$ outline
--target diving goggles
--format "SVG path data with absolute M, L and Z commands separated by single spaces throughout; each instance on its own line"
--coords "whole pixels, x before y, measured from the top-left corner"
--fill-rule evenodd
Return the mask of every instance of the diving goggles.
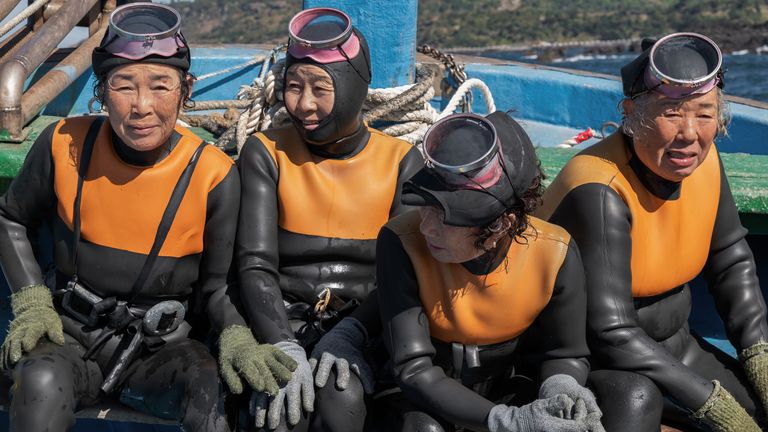
M 310 8 L 300 12 L 293 17 L 289 24 L 289 45 L 288 50 L 292 56 L 299 59 L 308 57 L 317 62 L 322 64 L 348 60 L 357 56 L 360 50 L 360 41 L 354 33 L 350 17 L 342 11 L 332 8 Z
M 448 184 L 459 189 L 486 189 L 496 184 L 504 172 L 501 159 L 501 145 L 495 126 L 485 117 L 469 113 L 462 113 L 445 117 L 431 126 L 424 137 L 422 146 L 426 164 Z
M 178 50 L 187 46 L 186 41 L 180 31 L 181 17 L 177 11 L 166 5 L 150 3 L 129 3 L 115 9 L 110 16 L 107 40 L 109 41 L 104 46 L 106 50 L 116 56 L 134 60 L 142 59 L 150 55 L 158 55 L 164 57 L 172 57 Z
M 718 85 L 722 86 L 722 54 L 718 46 L 709 38 L 703 35 L 695 33 L 675 33 L 666 36 L 655 42 L 650 51 L 648 59 L 648 64 L 643 77 L 645 85 L 650 91 L 660 93 L 669 98 L 678 99 L 694 94 L 702 94 L 708 92 Z

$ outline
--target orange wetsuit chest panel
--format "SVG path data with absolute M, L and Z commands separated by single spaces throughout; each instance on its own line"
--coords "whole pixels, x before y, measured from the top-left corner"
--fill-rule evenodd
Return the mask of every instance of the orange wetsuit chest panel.
M 169 155 L 153 166 L 135 166 L 124 163 L 114 151 L 109 124 L 105 122 L 97 137 L 83 186 L 81 212 L 81 233 L 82 239 L 99 245 L 142 254 L 148 254 L 155 237 L 156 231 L 177 181 L 201 141 L 199 137 L 181 127 L 175 127 L 181 138 Z M 208 145 L 201 155 L 189 185 L 161 250 L 159 256 L 180 257 L 201 252 L 203 248 L 203 235 L 207 213 L 207 194 L 226 176 L 233 164 L 227 155 Z M 92 120 L 88 118 L 75 118 L 62 121 L 56 127 L 52 142 L 52 153 L 55 174 L 54 188 L 58 201 L 58 215 L 73 230 L 73 212 L 77 186 L 79 161 L 85 136 Z
M 330 159 L 312 154 L 292 126 L 257 134 L 259 138 L 273 157 L 278 170 L 279 227 L 291 232 L 322 237 L 366 240 L 375 239 L 381 227 L 387 222 L 396 190 L 400 162 L 411 148 L 410 144 L 369 128 L 370 134 L 369 141 L 359 153 L 347 159 Z
M 631 229 L 632 253 L 631 258 L 632 292 L 634 297 L 655 296 L 675 288 L 691 280 L 701 272 L 709 255 L 710 243 L 718 206 L 720 186 L 720 171 L 717 151 L 713 146 L 702 164 L 688 177 L 681 182 L 679 198 L 672 200 L 666 200 L 653 195 L 642 183 L 629 164 L 630 152 L 623 140 L 622 135 L 617 133 L 580 153 L 568 163 L 547 190 L 540 216 L 547 218 L 552 214 L 561 200 L 572 190 L 579 186 L 590 183 L 604 184 L 612 188 L 627 205 L 632 216 Z
M 512 243 L 504 262 L 494 271 L 486 275 L 474 275 L 462 265 L 437 262 L 431 255 L 419 230 L 420 217 L 417 212 L 409 212 L 394 219 L 387 224 L 399 237 L 413 265 L 418 283 L 421 302 L 428 317 L 431 336 L 445 342 L 458 342 L 466 344 L 492 344 L 510 340 L 518 336 L 528 328 L 548 303 L 552 295 L 556 278 L 567 252 L 570 236 L 562 228 L 531 217 L 527 244 Z

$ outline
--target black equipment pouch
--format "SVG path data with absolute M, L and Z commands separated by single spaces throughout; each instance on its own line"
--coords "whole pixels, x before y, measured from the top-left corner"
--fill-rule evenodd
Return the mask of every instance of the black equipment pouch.
M 350 314 L 359 306 L 360 302 L 356 299 L 345 301 L 339 297 L 329 288 L 325 288 L 318 296 L 319 300 L 314 306 L 301 302 L 290 304 L 287 309 L 289 319 L 299 320 L 303 322 L 298 329 L 294 329 L 299 344 L 307 350 L 311 350 L 321 337 L 333 328 L 337 323 Z

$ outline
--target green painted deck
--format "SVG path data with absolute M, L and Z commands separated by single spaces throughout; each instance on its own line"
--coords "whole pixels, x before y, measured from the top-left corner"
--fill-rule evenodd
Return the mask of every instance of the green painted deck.
M 768 235 L 768 156 L 737 153 L 722 154 L 722 159 L 743 224 L 754 234 Z M 0 144 L 0 193 L 5 190 L 19 170 L 32 143 L 46 126 L 60 118 L 41 115 L 29 127 L 29 136 L 23 144 Z M 574 149 L 544 148 L 540 146 L 537 150 L 548 181 L 552 180 L 567 161 L 580 150 Z M 213 135 L 202 129 L 192 128 L 202 139 L 213 140 Z

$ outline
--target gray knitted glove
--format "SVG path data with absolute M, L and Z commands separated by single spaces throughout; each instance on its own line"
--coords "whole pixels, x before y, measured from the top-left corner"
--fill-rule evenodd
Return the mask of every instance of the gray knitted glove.
M 702 407 L 697 410 L 692 416 L 707 425 L 715 432 L 759 432 L 761 429 L 738 402 L 733 397 L 727 390 L 723 388 L 716 379 L 713 383 L 715 387 L 712 393 Z
M 45 337 L 58 345 L 64 345 L 65 342 L 61 318 L 53 306 L 51 292 L 45 285 L 30 285 L 11 295 L 11 305 L 14 318 L 10 324 L 7 336 L 2 346 L 2 369 L 10 369 L 20 360 L 24 352 L 29 352 L 33 350 L 41 338 Z
M 331 369 L 335 365 L 337 374 L 336 385 L 340 390 L 345 390 L 349 382 L 351 369 L 360 379 L 366 394 L 372 394 L 374 387 L 374 379 L 372 370 L 364 358 L 362 349 L 367 339 L 367 331 L 360 321 L 351 317 L 346 317 L 321 338 L 311 353 L 309 364 L 315 375 L 315 384 L 318 388 L 322 388 L 326 385 Z
M 498 405 L 491 409 L 488 419 L 488 427 L 491 432 L 588 432 L 588 427 L 584 420 L 583 406 L 577 407 L 573 400 L 567 396 L 561 394 L 547 399 L 539 399 L 520 407 Z
M 295 342 L 287 341 L 281 341 L 274 345 L 298 363 L 290 381 L 273 397 L 267 394 L 260 392 L 254 394 L 251 400 L 251 412 L 255 419 L 255 426 L 260 429 L 266 425 L 269 429 L 277 428 L 283 415 L 283 410 L 285 409 L 287 425 L 295 425 L 300 421 L 302 408 L 306 412 L 312 412 L 314 408 L 314 389 L 312 372 L 303 348 Z
M 589 428 L 589 432 L 606 432 L 600 421 L 602 414 L 594 395 L 589 389 L 580 385 L 572 376 L 564 374 L 557 374 L 546 379 L 542 384 L 539 390 L 539 398 L 547 398 L 562 394 L 566 395 L 576 402 L 583 401 L 586 412 L 584 419 Z

